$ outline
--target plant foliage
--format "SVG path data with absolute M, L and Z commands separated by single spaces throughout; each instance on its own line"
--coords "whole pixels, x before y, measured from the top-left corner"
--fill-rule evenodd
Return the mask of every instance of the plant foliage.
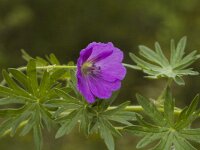
M 42 141 L 42 128 L 47 128 L 50 132 L 51 126 L 53 124 L 52 115 L 50 111 L 46 106 L 46 102 L 47 102 L 58 97 L 55 93 L 54 88 L 61 85 L 56 81 L 61 76 L 54 75 L 58 72 L 53 71 L 49 71 L 45 70 L 39 80 L 37 76 L 36 64 L 35 60 L 31 59 L 28 63 L 26 73 L 16 69 L 9 69 L 9 73 L 4 69 L 2 73 L 5 80 L 7 86 L 0 86 L 0 97 L 1 95 L 0 104 L 1 106 L 6 105 L 11 107 L 0 110 L 1 117 L 7 117 L 7 119 L 1 124 L 0 129 L 0 134 L 3 135 L 6 131 L 10 133 L 11 136 L 14 136 L 18 128 L 22 126 L 21 130 L 20 135 L 24 136 L 32 130 L 33 130 L 34 139 L 37 147 L 37 149 L 41 149 Z
M 112 106 L 119 92 L 119 91 L 113 93 L 111 98 L 104 100 L 98 98 L 94 104 L 88 104 L 84 98 L 76 89 L 76 67 L 72 61 L 67 64 L 61 64 L 55 55 L 51 54 L 44 59 L 40 57 L 33 58 L 22 49 L 22 56 L 27 62 L 27 66 L 16 68 L 11 68 L 2 71 L 3 79 L 0 86 L 0 116 L 2 120 L 0 124 L 0 137 L 8 135 L 13 136 L 17 134 L 24 136 L 32 132 L 37 150 L 41 150 L 43 142 L 43 131 L 47 129 L 50 132 L 52 128 L 59 127 L 54 138 L 59 138 L 70 133 L 75 128 L 79 128 L 79 131 L 84 133 L 87 137 L 93 134 L 98 134 L 104 141 L 109 150 L 115 150 L 114 139 L 122 136 L 123 131 L 142 137 L 136 147 L 139 148 L 148 148 L 156 150 L 169 150 L 173 149 L 180 150 L 196 150 L 195 146 L 190 142 L 200 143 L 200 128 L 193 128 L 192 124 L 200 115 L 200 108 L 198 108 L 199 98 L 199 94 L 194 98 L 190 105 L 182 109 L 176 108 L 175 101 L 170 91 L 170 84 L 163 91 L 161 96 L 164 100 L 164 105 L 156 105 L 146 98 L 138 94 L 137 99 L 140 105 L 138 106 L 130 106 L 130 102 L 125 102 L 117 106 Z M 137 65 L 123 64 L 127 67 L 135 69 L 139 69 L 148 74 L 147 77 L 155 79 L 166 77 L 173 80 L 180 85 L 186 84 L 181 76 L 188 75 L 197 75 L 199 73 L 188 67 L 199 58 L 196 50 L 185 56 L 184 53 L 186 42 L 186 37 L 183 37 L 179 42 L 176 47 L 173 40 L 171 42 L 171 55 L 169 61 L 166 57 L 156 41 L 155 46 L 156 52 L 144 46 L 139 46 L 140 50 L 140 54 L 145 60 L 142 59 L 131 53 L 130 56 Z
M 139 148 L 143 148 L 156 141 L 158 143 L 150 149 L 159 150 L 169 150 L 173 149 L 180 150 L 198 150 L 190 144 L 189 141 L 199 142 L 200 136 L 200 128 L 192 129 L 191 124 L 199 115 L 200 109 L 197 108 L 199 101 L 199 94 L 195 97 L 189 107 L 184 107 L 177 119 L 174 115 L 174 101 L 168 87 L 165 96 L 164 109 L 163 113 L 158 110 L 155 105 L 146 98 L 138 94 L 137 99 L 139 103 L 143 108 L 146 115 L 150 118 L 151 122 L 147 122 L 142 118 L 138 116 L 137 119 L 139 125 L 135 125 L 131 126 L 125 128 L 126 131 L 135 135 L 143 137 L 138 143 L 136 147 Z
M 143 45 L 139 46 L 140 51 L 139 52 L 140 55 L 145 58 L 145 60 L 140 58 L 134 54 L 130 52 L 130 56 L 133 61 L 138 65 L 133 67 L 140 70 L 149 75 L 145 76 L 148 78 L 155 79 L 163 77 L 172 78 L 176 83 L 180 85 L 184 85 L 185 83 L 183 79 L 182 80 L 182 76 L 187 75 L 196 75 L 200 74 L 196 71 L 193 71 L 193 69 L 188 67 L 198 59 L 200 55 L 197 55 L 197 50 L 193 51 L 187 55 L 185 57 L 186 37 L 183 37 L 178 43 L 176 47 L 174 41 L 175 40 L 171 40 L 171 54 L 170 59 L 167 59 L 167 58 L 164 54 L 158 42 L 155 43 L 155 51 L 154 51 L 147 47 Z
M 80 101 L 74 98 L 69 98 L 69 96 L 66 92 L 61 90 L 57 90 L 57 94 L 60 96 L 64 96 L 59 100 L 55 100 L 53 104 L 52 103 L 52 107 L 55 107 L 57 102 L 59 108 L 55 114 L 56 114 L 57 121 L 61 124 L 61 126 L 57 132 L 56 134 L 56 138 L 58 138 L 66 134 L 69 134 L 74 127 L 76 127 L 77 123 L 79 123 L 79 129 L 84 132 L 87 137 L 91 134 L 95 133 L 99 133 L 101 137 L 104 141 L 109 150 L 114 150 L 114 138 L 112 137 L 117 137 L 121 136 L 121 133 L 115 127 L 112 123 L 116 123 L 120 125 L 131 125 L 130 121 L 135 120 L 135 113 L 133 112 L 126 111 L 125 108 L 129 103 L 130 102 L 126 102 L 118 106 L 108 110 L 109 104 L 108 102 L 112 101 L 113 97 L 112 98 L 105 101 L 100 100 L 95 103 L 91 105 L 85 102 L 85 100 L 80 100 Z
M 124 110 L 129 103 L 129 101 L 111 109 L 107 109 L 117 96 L 118 92 L 115 93 L 111 98 L 106 101 L 100 100 L 92 105 L 88 104 L 85 100 L 77 91 L 75 87 L 76 85 L 75 73 L 73 69 L 69 70 L 65 68 L 54 68 L 54 66 L 61 64 L 52 53 L 46 60 L 39 57 L 34 58 L 32 57 L 24 51 L 22 51 L 24 59 L 28 62 L 27 67 L 22 67 L 18 69 L 11 68 L 7 71 L 3 69 L 4 85 L 0 85 L 0 105 L 7 108 L 0 109 L 0 117 L 7 117 L 0 126 L 0 135 L 4 136 L 7 134 L 14 136 L 19 129 L 19 135 L 24 136 L 32 131 L 37 150 L 42 149 L 42 130 L 47 128 L 49 132 L 55 124 L 61 125 L 55 136 L 57 138 L 70 133 L 74 127 L 78 124 L 81 131 L 82 131 L 88 136 L 91 134 L 98 133 L 105 142 L 109 150 L 114 150 L 114 137 L 118 137 L 122 134 L 115 128 L 114 124 L 123 125 L 121 126 L 131 125 L 130 121 L 135 120 L 135 113 Z M 37 68 L 45 66 L 47 67 L 38 71 Z

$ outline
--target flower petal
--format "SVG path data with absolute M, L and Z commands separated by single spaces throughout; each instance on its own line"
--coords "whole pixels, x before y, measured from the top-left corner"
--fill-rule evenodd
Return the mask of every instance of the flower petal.
M 107 50 L 109 51 L 104 51 L 100 53 L 94 57 L 88 60 L 89 61 L 95 62 L 94 63 L 104 59 L 107 57 L 108 57 L 114 52 L 111 50 Z
M 117 80 L 114 82 L 109 82 L 102 79 L 94 76 L 90 76 L 89 79 L 89 83 L 88 81 L 90 89 L 95 96 L 102 99 L 109 99 L 107 98 L 111 97 L 112 93 L 112 91 L 118 90 L 120 88 L 121 84 L 122 83 L 118 80 Z
M 111 62 L 113 63 L 105 64 L 100 66 L 101 70 L 100 76 L 105 80 L 108 81 L 112 82 L 116 80 L 116 79 L 121 80 L 123 80 L 126 74 L 126 69 L 121 63 Z M 97 67 L 99 65 L 98 63 Z
M 116 90 L 120 89 L 121 85 L 121 81 L 120 80 L 116 80 L 113 82 L 109 82 L 109 86 L 112 91 L 116 91 Z
M 111 42 L 107 43 L 100 43 L 100 42 L 98 43 L 94 42 L 92 43 L 88 46 L 92 46 L 93 48 L 92 53 L 89 58 L 90 59 L 97 57 L 98 55 L 104 52 L 107 52 L 112 50 L 112 52 L 113 50 L 112 55 L 108 56 L 111 57 L 112 57 L 112 61 L 122 62 L 123 58 L 123 54 L 121 50 L 115 47 L 114 46 Z M 100 59 L 103 60 L 105 59 Z
M 92 53 L 92 48 L 91 47 L 87 49 L 83 49 L 80 53 L 80 56 L 77 62 L 77 63 L 79 66 L 83 64 L 90 56 Z
M 95 98 L 90 89 L 88 85 L 88 82 L 86 78 L 81 76 L 82 75 L 77 75 L 77 80 L 78 78 L 77 83 L 77 88 L 79 91 L 85 98 L 89 103 L 91 103 L 95 102 Z

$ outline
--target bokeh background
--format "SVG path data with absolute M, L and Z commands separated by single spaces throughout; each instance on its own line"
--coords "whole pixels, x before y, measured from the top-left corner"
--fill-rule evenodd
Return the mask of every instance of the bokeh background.
M 165 53 L 169 55 L 169 43 L 171 38 L 178 40 L 186 34 L 188 38 L 187 52 L 196 49 L 200 49 L 200 1 L 198 0 L 111 0 L 24 0 L 0 0 L 0 68 L 15 67 L 25 65 L 25 61 L 22 60 L 20 49 L 24 49 L 33 56 L 43 56 L 46 54 L 54 53 L 64 64 L 71 60 L 75 61 L 79 55 L 80 50 L 85 47 L 89 43 L 93 41 L 107 42 L 111 41 L 118 47 L 123 50 L 125 54 L 125 58 L 124 62 L 128 63 L 132 63 L 128 55 L 129 52 L 138 53 L 138 45 L 142 44 L 153 48 L 154 42 L 159 41 Z M 131 100 L 132 104 L 136 104 L 135 93 L 138 92 L 151 98 L 156 98 L 159 94 L 164 86 L 165 80 L 154 81 L 143 78 L 143 73 L 128 69 L 128 73 L 126 78 L 123 83 L 121 91 L 116 104 L 127 100 Z M 73 133 L 58 140 L 54 140 L 54 134 L 45 133 L 44 150 L 106 150 L 106 147 L 97 135 L 87 138 L 75 130 Z M 196 93 L 200 92 L 200 76 L 195 77 L 186 77 L 186 86 L 180 87 L 174 84 L 173 87 L 173 93 L 176 98 L 176 103 L 179 107 L 183 107 L 189 103 Z M 7 137 L 0 140 L 0 150 L 34 150 L 33 141 L 31 135 L 22 138 L 17 136 L 13 138 Z M 116 150 L 134 150 L 138 139 L 126 134 L 123 138 L 116 140 Z M 200 63 L 196 63 L 192 66 L 200 72 Z

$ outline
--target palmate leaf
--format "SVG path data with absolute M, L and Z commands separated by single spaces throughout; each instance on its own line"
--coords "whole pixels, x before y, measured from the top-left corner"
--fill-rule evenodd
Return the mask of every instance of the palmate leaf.
M 77 109 L 73 111 L 65 117 L 64 118 L 65 121 L 64 122 L 57 132 L 55 137 L 58 138 L 66 134 L 69 134 L 71 130 L 75 127 L 80 118 L 82 114 L 82 109 Z
M 183 37 L 178 43 L 176 47 L 173 39 L 171 42 L 171 53 L 170 60 L 167 59 L 162 50 L 158 42 L 155 43 L 155 51 L 154 51 L 149 48 L 145 46 L 139 46 L 140 52 L 139 50 L 139 54 L 145 59 L 140 58 L 134 54 L 130 53 L 130 56 L 133 61 L 138 65 L 133 67 L 143 71 L 144 73 L 149 74 L 145 77 L 149 78 L 154 79 L 162 78 L 163 77 L 172 78 L 176 83 L 180 85 L 184 85 L 185 83 L 183 79 L 182 80 L 182 76 L 189 75 L 196 75 L 200 74 L 196 71 L 193 71 L 192 68 L 186 68 L 189 66 L 193 63 L 199 58 L 200 58 L 200 55 L 197 55 L 197 51 L 194 51 L 185 56 L 183 55 L 185 55 L 186 37 Z
M 164 112 L 160 112 L 151 102 L 151 101 L 140 95 L 137 95 L 137 99 L 143 108 L 145 113 L 153 122 L 147 122 L 142 118 L 138 116 L 137 118 L 139 125 L 130 126 L 125 128 L 126 131 L 133 134 L 138 136 L 143 137 L 138 143 L 136 147 L 139 148 L 143 148 L 149 145 L 149 144 L 156 143 L 151 149 L 156 150 L 170 150 L 174 148 L 176 150 L 198 150 L 193 146 L 191 145 L 190 140 L 195 142 L 200 143 L 200 128 L 195 129 L 191 129 L 191 124 L 194 120 L 198 118 L 199 116 L 200 109 L 197 108 L 199 101 L 199 96 L 197 95 L 193 100 L 189 107 L 184 108 L 176 120 L 174 114 L 174 101 L 168 87 L 165 94 Z
M 57 74 L 57 72 L 49 70 L 45 70 L 39 73 L 42 77 L 38 78 L 38 73 L 36 70 L 36 60 L 30 59 L 28 63 L 26 73 L 16 69 L 9 69 L 9 73 L 5 70 L 3 70 L 3 76 L 6 82 L 6 86 L 0 86 L 0 104 L 5 109 L 0 109 L 0 117 L 4 117 L 8 118 L 0 124 L 0 137 L 8 133 L 13 137 L 19 129 L 21 129 L 20 134 L 22 136 L 26 135 L 31 131 L 33 131 L 34 138 L 36 145 L 36 149 L 40 150 L 42 146 L 42 128 L 46 128 L 46 129 L 50 130 L 54 122 L 50 107 L 48 107 L 47 102 L 53 101 L 61 97 L 56 94 L 55 89 L 61 85 L 57 81 L 64 73 Z M 19 104 L 17 108 L 15 104 Z M 58 108 L 58 106 L 54 106 L 54 108 Z
M 21 50 L 22 54 L 22 58 L 28 62 L 29 62 L 29 61 L 34 59 L 36 63 L 37 66 L 41 66 L 54 65 L 60 65 L 60 63 L 58 59 L 57 58 L 53 53 L 48 56 L 49 55 L 44 56 L 46 57 L 46 59 L 39 57 L 34 58 L 29 55 L 25 50 Z
M 136 119 L 135 114 L 134 112 L 129 112 L 124 110 L 125 108 L 129 103 L 130 102 L 126 102 L 118 106 L 111 109 L 107 109 L 110 104 L 109 105 L 109 100 L 99 100 L 93 104 L 92 105 L 87 103 L 84 99 L 79 101 L 75 98 L 68 95 L 66 91 L 56 89 L 56 93 L 62 98 L 58 100 L 56 100 L 56 104 L 52 101 L 54 106 L 54 104 L 59 106 L 59 108 L 55 114 L 56 120 L 57 122 L 61 124 L 61 126 L 58 130 L 56 134 L 56 138 L 58 138 L 65 135 L 65 134 L 69 134 L 72 130 L 74 128 L 78 125 L 79 125 L 80 130 L 84 132 L 87 137 L 91 134 L 95 133 L 99 133 L 99 134 L 104 141 L 106 145 L 109 150 L 114 150 L 114 137 L 122 136 L 121 135 L 121 133 L 115 128 L 114 124 L 117 124 L 122 126 L 133 125 L 129 122 Z M 114 94 L 114 96 L 110 98 L 113 100 L 115 96 Z
M 54 79 L 58 80 L 57 76 L 58 77 L 59 75 L 59 80 L 63 81 L 64 83 L 67 79 L 71 79 L 72 77 L 70 71 L 71 73 L 71 70 L 64 68 L 57 68 L 53 67 L 56 66 L 61 65 L 61 63 L 56 56 L 52 53 L 49 55 L 45 55 L 45 59 L 41 57 L 36 57 L 34 58 L 29 55 L 25 50 L 21 50 L 23 59 L 28 62 L 31 60 L 34 60 L 36 64 L 37 67 L 51 66 L 50 67 L 48 70 L 51 70 L 52 74 L 53 73 L 51 77 L 54 82 L 56 81 Z M 43 71 L 39 70 L 38 70 L 38 75 L 40 78 L 41 74 L 39 73 L 43 73 Z M 66 65 L 73 66 L 74 66 L 74 63 L 72 62 L 70 62 Z
M 106 145 L 109 150 L 113 150 L 115 149 L 114 142 L 114 137 L 118 137 L 122 135 L 121 134 L 115 127 L 113 123 L 117 123 L 119 125 L 123 125 L 121 126 L 128 125 L 133 125 L 129 122 L 136 119 L 135 113 L 131 112 L 125 111 L 125 107 L 129 105 L 129 102 L 124 102 L 126 103 L 123 103 L 117 107 L 109 110 L 100 108 L 99 110 L 96 108 L 91 108 L 89 109 L 98 110 L 95 115 L 94 113 L 90 114 L 93 116 L 90 122 L 89 134 L 90 133 L 99 133 L 102 139 L 104 139 L 104 141 Z M 99 105 L 102 106 L 102 104 Z M 95 106 L 97 107 L 99 106 Z M 91 110 L 90 112 L 92 112 Z

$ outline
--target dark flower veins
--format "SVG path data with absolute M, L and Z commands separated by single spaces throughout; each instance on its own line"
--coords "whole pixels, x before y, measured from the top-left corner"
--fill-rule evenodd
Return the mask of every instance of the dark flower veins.
M 85 98 L 89 103 L 94 103 L 96 98 L 105 99 L 109 98 L 112 94 L 112 92 L 118 90 L 121 86 L 121 81 L 125 77 L 126 71 L 125 67 L 122 65 L 123 55 L 122 51 L 118 48 L 114 47 L 112 43 L 105 43 L 107 44 L 93 42 L 80 52 L 80 56 L 77 63 L 77 88 L 79 91 Z

